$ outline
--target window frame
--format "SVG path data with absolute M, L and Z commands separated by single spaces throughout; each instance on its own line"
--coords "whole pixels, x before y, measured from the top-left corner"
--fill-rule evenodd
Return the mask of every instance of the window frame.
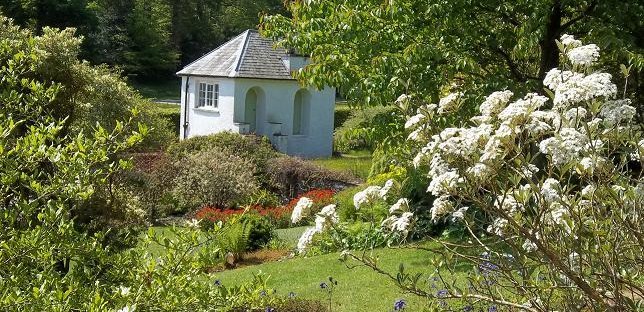
M 195 103 L 195 108 L 204 109 L 218 109 L 219 91 L 219 83 L 198 82 L 197 93 L 197 100 Z

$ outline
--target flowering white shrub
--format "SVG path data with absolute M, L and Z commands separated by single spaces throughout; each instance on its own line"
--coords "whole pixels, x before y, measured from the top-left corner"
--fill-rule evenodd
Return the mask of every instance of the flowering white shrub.
M 298 241 L 297 247 L 298 253 L 303 253 L 312 241 L 314 236 L 315 235 L 322 232 L 327 229 L 328 229 L 339 222 L 339 217 L 336 211 L 336 205 L 329 205 L 322 208 L 320 212 L 316 214 L 315 221 L 315 227 L 310 227 L 303 233 Z M 297 216 L 299 222 L 302 218 L 307 217 L 310 212 L 310 206 L 306 209 L 300 209 L 299 212 L 294 209 L 292 217 L 294 221 Z M 299 201 L 297 206 L 299 206 Z
M 310 199 L 306 197 L 301 197 L 296 204 L 296 205 L 293 210 L 291 218 L 291 222 L 293 223 L 297 223 L 302 220 L 302 218 L 310 213 L 310 210 L 313 205 L 313 201 Z
M 526 311 L 633 310 L 644 295 L 642 283 L 644 239 L 644 196 L 642 126 L 631 122 L 636 110 L 628 99 L 617 99 L 617 89 L 610 74 L 593 71 L 593 65 L 599 57 L 599 47 L 585 44 L 566 34 L 560 41 L 562 57 L 568 60 L 570 69 L 552 69 L 543 81 L 551 98 L 533 92 L 512 101 L 514 94 L 508 90 L 491 93 L 480 106 L 480 113 L 467 126 L 438 129 L 431 124 L 434 118 L 449 115 L 461 94 L 450 94 L 437 105 L 428 105 L 418 110 L 418 115 L 411 117 L 406 126 L 411 132 L 410 145 L 422 143 L 412 164 L 419 170 L 426 170 L 430 182 L 427 191 L 435 198 L 431 210 L 433 221 L 450 220 L 463 223 L 472 239 L 458 244 L 445 243 L 440 252 L 445 255 L 437 265 L 435 274 L 445 288 L 434 295 L 419 286 L 417 277 L 398 281 L 405 290 L 442 301 L 459 299 L 470 309 L 479 301 Z M 477 275 L 468 277 L 466 285 L 457 286 L 442 278 L 456 266 L 454 261 L 470 261 L 477 269 Z M 383 224 L 395 229 L 405 229 L 407 217 L 386 219 Z
M 400 199 L 388 209 L 388 217 L 382 222 L 382 218 L 376 219 L 375 215 L 387 215 L 387 209 L 382 206 L 394 185 L 394 181 L 390 179 L 385 182 L 383 186 L 370 186 L 354 195 L 354 205 L 357 210 L 361 209 L 371 218 L 370 227 L 366 232 L 367 236 L 372 235 L 372 237 L 364 241 L 376 240 L 382 245 L 389 244 L 391 241 L 382 239 L 384 237 L 389 237 L 392 232 L 399 235 L 391 240 L 394 241 L 400 238 L 406 238 L 414 222 L 413 217 L 413 213 L 409 212 L 409 201 L 404 198 Z M 318 213 L 314 215 L 315 226 L 307 229 L 301 236 L 297 245 L 297 252 L 304 253 L 310 245 L 317 234 L 325 232 L 330 233 L 339 241 L 346 241 L 344 236 L 347 235 L 346 226 L 341 224 L 335 205 L 328 205 Z M 309 216 L 311 212 L 307 201 L 301 204 L 302 209 L 296 208 L 301 205 L 299 201 L 293 212 L 292 219 L 299 221 Z M 383 209 L 381 214 L 378 213 L 377 209 Z M 343 249 L 348 246 L 335 246 Z M 370 241 L 363 244 L 372 244 Z

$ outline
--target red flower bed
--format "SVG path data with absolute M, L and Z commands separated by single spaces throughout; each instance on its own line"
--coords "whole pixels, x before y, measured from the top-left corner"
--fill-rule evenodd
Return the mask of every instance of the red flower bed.
M 327 189 L 315 189 L 302 194 L 298 197 L 290 201 L 286 206 L 276 207 L 263 207 L 258 205 L 251 207 L 251 211 L 269 219 L 276 227 L 287 227 L 290 223 L 290 217 L 295 206 L 301 197 L 306 197 L 312 200 L 315 206 L 319 208 L 331 204 L 335 191 Z M 242 214 L 245 210 L 241 209 L 229 209 L 205 206 L 196 212 L 195 219 L 215 223 L 220 221 L 225 222 L 233 216 Z
M 300 198 L 305 197 L 311 199 L 316 206 L 322 207 L 331 204 L 333 201 L 333 196 L 335 195 L 335 191 L 330 189 L 314 189 L 309 191 L 302 194 L 296 198 L 291 200 L 287 206 L 292 210 L 298 202 Z
M 244 209 L 225 209 L 210 207 L 204 207 L 196 212 L 195 217 L 198 220 L 204 220 L 215 223 L 220 221 L 224 222 L 234 215 L 239 215 L 243 213 Z M 270 207 L 254 206 L 249 210 L 269 219 L 273 223 L 277 226 L 283 225 L 285 220 L 289 220 L 293 209 L 294 208 L 286 206 L 278 207 Z

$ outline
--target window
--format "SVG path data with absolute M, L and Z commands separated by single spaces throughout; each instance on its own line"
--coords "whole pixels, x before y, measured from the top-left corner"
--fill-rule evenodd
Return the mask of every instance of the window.
M 219 85 L 215 84 L 199 83 L 199 93 L 198 98 L 197 107 L 208 107 L 217 108 L 218 106 Z

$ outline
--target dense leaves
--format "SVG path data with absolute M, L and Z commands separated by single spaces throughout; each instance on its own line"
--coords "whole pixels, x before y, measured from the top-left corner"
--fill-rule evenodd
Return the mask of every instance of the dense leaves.
M 311 56 L 314 64 L 299 73 L 301 81 L 320 87 L 327 84 L 339 87 L 348 98 L 365 105 L 390 103 L 401 94 L 421 94 L 430 102 L 436 101 L 446 85 L 450 89 L 461 87 L 470 91 L 480 89 L 485 92 L 508 88 L 517 91 L 529 90 L 541 92 L 541 80 L 547 71 L 560 64 L 555 40 L 565 32 L 579 35 L 615 52 L 606 55 L 606 59 L 616 63 L 633 64 L 635 71 L 640 72 L 644 67 L 643 56 L 642 26 L 643 4 L 636 1 L 490 1 L 461 0 L 453 1 L 401 1 L 340 0 L 336 1 L 293 1 L 288 4 L 288 10 L 293 16 L 265 16 L 262 25 L 265 34 L 280 40 L 281 44 L 302 54 Z M 637 78 L 630 90 L 641 88 L 643 79 Z
M 39 32 L 46 27 L 66 28 L 72 27 L 85 37 L 81 53 L 82 57 L 96 64 L 105 64 L 122 67 L 125 72 L 137 79 L 165 79 L 175 72 L 178 66 L 187 64 L 244 30 L 257 27 L 259 13 L 274 13 L 283 11 L 279 0 L 248 1 L 196 0 L 181 1 L 175 0 L 77 0 L 70 1 L 50 0 L 27 1 L 23 0 L 7 0 L 0 4 L 0 12 L 14 19 L 18 25 L 25 26 Z

